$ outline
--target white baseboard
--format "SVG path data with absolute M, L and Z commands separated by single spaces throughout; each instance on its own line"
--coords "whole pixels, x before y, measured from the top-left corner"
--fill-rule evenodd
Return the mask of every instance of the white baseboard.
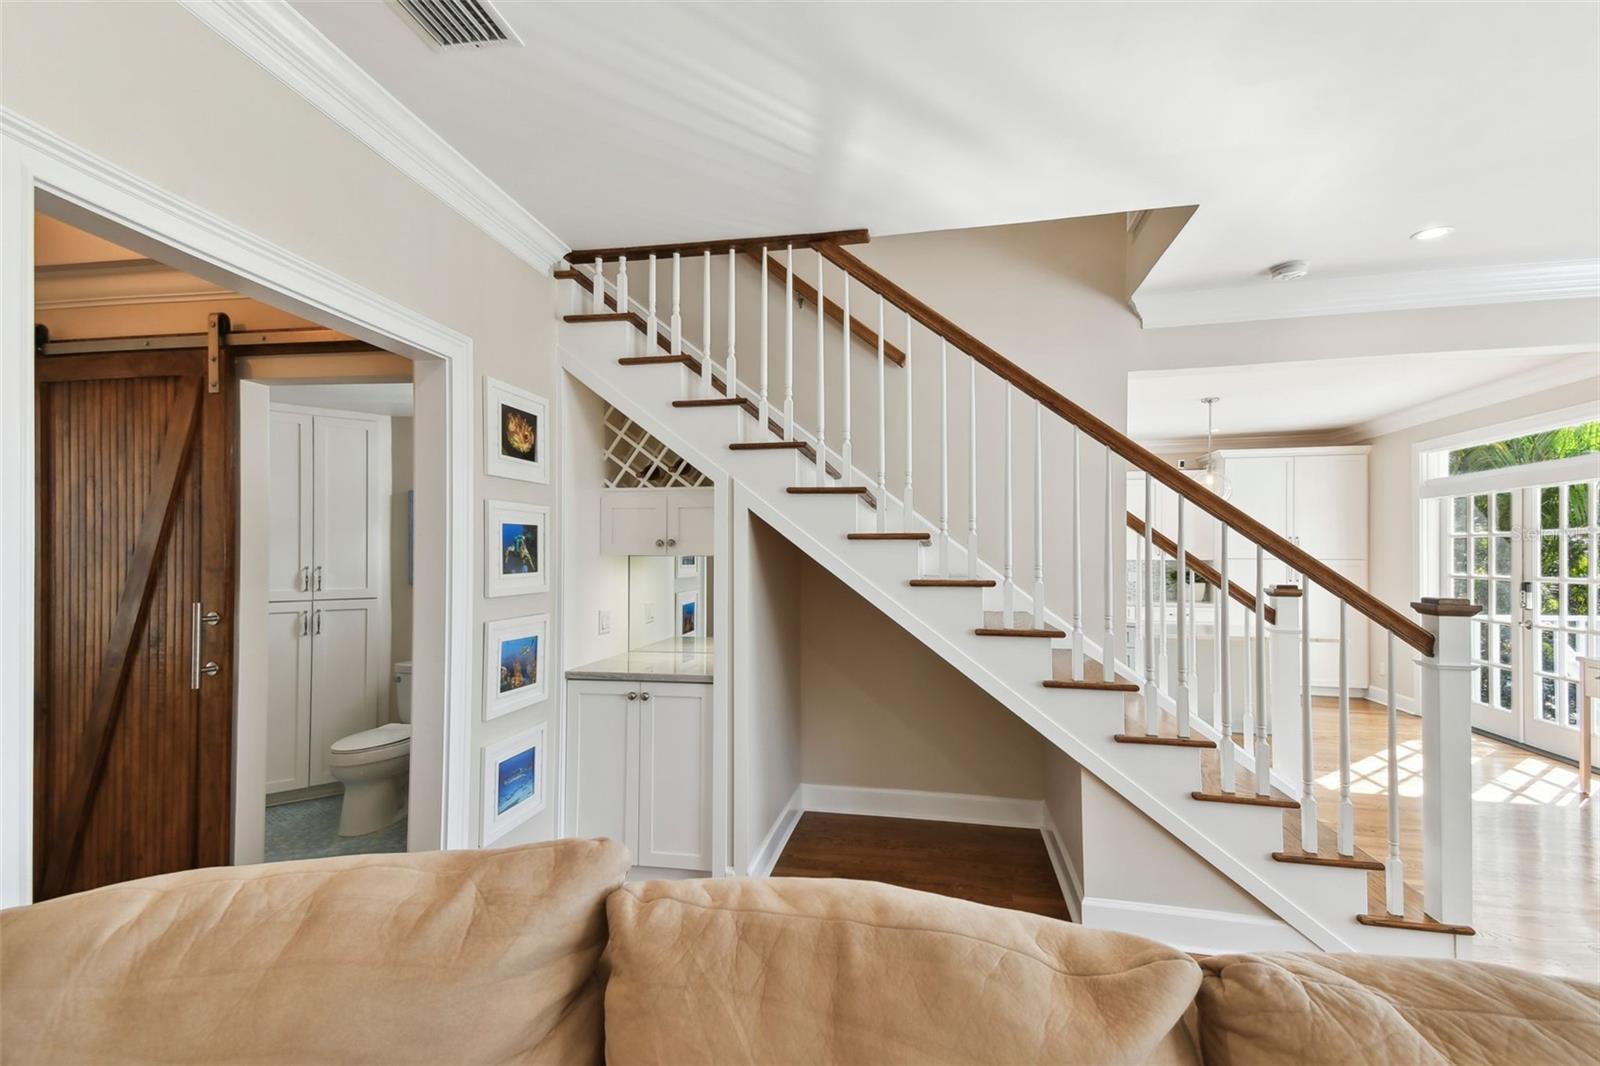
M 1042 800 L 942 792 L 813 784 L 801 785 L 802 805 L 805 811 L 903 818 L 1038 829 L 1045 827 L 1044 806 Z
M 1047 823 L 1041 831 L 1050 860 L 1072 921 L 1082 923 L 1083 886 L 1080 874 L 1063 845 L 1059 833 L 1047 812 L 1045 817 Z
M 803 812 L 802 800 L 804 785 L 798 785 L 779 815 L 752 854 L 744 874 L 753 877 L 768 877 L 775 866 Z
M 1081 904 L 1081 921 L 1086 927 L 1108 929 L 1134 934 L 1164 943 L 1183 951 L 1199 954 L 1271 951 L 1316 951 L 1320 949 L 1285 922 L 1274 918 L 1175 906 L 1091 897 L 1083 897 Z
M 1364 696 L 1367 700 L 1386 706 L 1390 694 L 1387 689 L 1374 686 L 1369 686 L 1365 691 Z M 1403 696 L 1398 696 L 1396 702 L 1397 710 L 1413 716 L 1419 716 L 1420 712 L 1413 697 Z M 1336 691 L 1332 694 L 1337 695 Z

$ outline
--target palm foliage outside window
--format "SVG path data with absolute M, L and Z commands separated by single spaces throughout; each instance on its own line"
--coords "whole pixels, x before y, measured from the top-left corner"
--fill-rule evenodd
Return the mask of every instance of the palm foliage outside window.
M 1600 420 L 1478 445 L 1452 451 L 1448 455 L 1448 471 L 1450 476 L 1538 463 L 1600 452 Z

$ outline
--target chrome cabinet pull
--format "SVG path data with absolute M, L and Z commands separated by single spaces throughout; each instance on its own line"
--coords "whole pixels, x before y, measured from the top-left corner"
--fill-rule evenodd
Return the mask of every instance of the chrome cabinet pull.
M 323 568 L 320 564 L 314 568 L 315 582 L 315 591 L 322 591 L 323 587 Z
M 640 697 L 641 701 L 646 702 L 650 701 L 651 695 L 647 692 L 643 692 Z
M 634 691 L 629 691 L 626 698 L 630 701 L 633 701 L 637 699 L 639 694 Z
M 675 538 L 668 538 L 665 544 L 669 547 L 675 546 L 676 542 Z
M 322 629 L 322 610 L 319 609 L 314 612 L 314 633 L 320 635 Z
M 659 538 L 655 542 L 655 546 L 659 548 L 666 546 L 666 540 Z
M 301 632 L 302 636 L 310 635 L 310 613 L 307 611 L 300 612 Z
M 310 567 L 308 565 L 300 567 L 300 582 L 299 587 L 304 591 L 311 591 L 311 585 Z

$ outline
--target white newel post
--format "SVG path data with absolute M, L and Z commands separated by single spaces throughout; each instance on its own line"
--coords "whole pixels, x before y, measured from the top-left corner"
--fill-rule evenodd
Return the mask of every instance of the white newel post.
M 1435 637 L 1435 656 L 1418 658 L 1423 751 L 1424 907 L 1427 915 L 1442 923 L 1470 925 L 1472 917 L 1471 718 L 1471 619 L 1482 609 L 1464 599 L 1425 598 L 1411 605 L 1419 614 L 1421 625 Z
M 1267 628 L 1268 714 L 1272 739 L 1272 764 L 1283 768 L 1284 778 L 1293 779 L 1302 765 L 1301 641 L 1302 590 L 1295 585 L 1279 585 L 1266 590 L 1276 618 Z

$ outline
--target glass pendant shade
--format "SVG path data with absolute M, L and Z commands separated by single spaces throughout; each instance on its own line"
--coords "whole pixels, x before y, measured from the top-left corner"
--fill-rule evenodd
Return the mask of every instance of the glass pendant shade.
M 1194 478 L 1201 485 L 1225 499 L 1231 497 L 1232 485 L 1229 479 L 1215 470 L 1212 443 L 1214 406 L 1218 401 L 1219 397 L 1207 397 L 1201 401 L 1207 408 L 1207 445 L 1203 462 Z

